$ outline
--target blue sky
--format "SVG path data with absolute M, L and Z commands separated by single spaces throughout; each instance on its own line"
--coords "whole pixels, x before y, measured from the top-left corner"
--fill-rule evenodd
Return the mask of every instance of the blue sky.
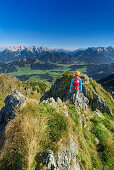
M 9 45 L 13 45 L 22 44 L 27 46 L 32 45 L 52 47 L 75 48 L 93 46 L 114 46 L 114 0 L 0 0 L 0 47 L 3 48 Z

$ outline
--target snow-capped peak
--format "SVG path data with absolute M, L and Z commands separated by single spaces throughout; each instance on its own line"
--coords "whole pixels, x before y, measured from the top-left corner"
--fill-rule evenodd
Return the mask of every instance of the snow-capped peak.
M 7 48 L 7 50 L 14 51 L 21 51 L 25 49 L 27 47 L 23 46 L 9 46 L 11 47 Z
M 11 46 L 5 50 L 9 50 L 14 52 L 17 51 L 21 51 L 25 50 L 33 52 L 34 51 L 40 52 L 47 51 L 51 51 L 49 49 L 43 46 L 39 47 L 33 46 L 29 46 L 29 47 L 21 45 L 22 46 Z

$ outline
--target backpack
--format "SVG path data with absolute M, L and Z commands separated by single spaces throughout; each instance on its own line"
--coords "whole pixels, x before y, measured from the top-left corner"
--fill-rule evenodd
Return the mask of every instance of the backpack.
M 81 78 L 77 77 L 78 78 L 74 77 L 73 85 L 73 89 L 79 89 L 80 87 L 79 88 L 80 84 L 80 79 Z

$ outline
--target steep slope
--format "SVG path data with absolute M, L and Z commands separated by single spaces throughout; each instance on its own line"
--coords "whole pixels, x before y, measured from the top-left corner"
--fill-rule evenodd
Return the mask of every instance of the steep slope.
M 78 70 L 83 71 L 83 69 L 85 73 L 90 77 L 91 77 L 96 80 L 101 79 L 110 75 L 114 73 L 114 63 L 111 63 L 107 64 L 90 64 L 84 65 L 86 64 L 82 65 L 78 64 L 80 65 L 75 64 L 77 65 L 72 65 L 68 68 L 70 68 L 70 71 Z
M 93 77 L 92 78 L 97 80 L 105 77 L 111 75 L 109 74 L 113 74 L 114 70 L 114 63 L 109 63 L 111 64 L 107 64 L 93 65 L 89 65 L 87 69 L 87 70 L 89 77 Z
M 114 102 L 111 96 L 98 84 L 94 80 L 90 79 L 85 75 L 82 75 L 83 85 L 83 91 L 82 95 L 89 101 L 88 105 L 86 109 L 79 109 L 78 105 L 74 105 L 70 100 L 67 100 L 68 93 L 71 80 L 74 75 L 70 73 L 64 73 L 63 77 L 57 80 L 51 88 L 41 99 L 42 102 L 39 104 L 37 100 L 28 99 L 23 107 L 18 107 L 15 112 L 15 118 L 9 122 L 6 127 L 5 134 L 6 138 L 4 142 L 1 146 L 0 155 L 0 169 L 4 170 L 6 169 L 16 169 L 16 168 L 32 170 L 35 169 L 39 170 L 48 169 L 60 170 L 87 169 L 85 170 L 93 169 L 98 170 L 107 169 L 113 170 L 113 120 L 112 113 L 114 113 Z M 65 102 L 61 101 L 64 100 Z
M 104 78 L 99 80 L 98 83 L 100 83 L 104 88 L 106 90 L 112 94 L 114 98 L 114 74 L 112 74 Z
M 10 93 L 11 93 L 15 90 L 17 90 L 21 93 L 27 97 L 34 98 L 36 98 L 38 101 L 40 98 L 42 94 L 43 96 L 43 92 L 44 93 L 46 89 L 48 89 L 47 85 L 45 83 L 33 82 L 23 82 L 17 79 L 16 77 L 8 75 L 9 74 L 0 74 L 0 107 L 1 109 L 4 105 L 4 100 L 6 96 Z

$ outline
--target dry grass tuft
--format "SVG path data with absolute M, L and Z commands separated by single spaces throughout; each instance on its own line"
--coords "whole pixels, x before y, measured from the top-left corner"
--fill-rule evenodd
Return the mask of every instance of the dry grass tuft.
M 34 99 L 30 98 L 32 99 L 29 99 L 25 102 L 30 103 L 34 103 L 38 104 L 40 102 L 38 100 Z
M 32 168 L 35 157 L 38 152 L 38 147 L 43 140 L 46 139 L 46 134 L 45 132 L 47 128 L 47 118 L 42 118 L 35 114 L 28 112 L 30 111 L 26 112 L 22 111 L 21 113 L 17 113 L 17 115 L 15 119 L 9 122 L 9 123 L 6 129 L 5 136 L 6 134 L 6 139 L 5 144 L 2 150 L 2 152 L 0 156 L 0 169 L 4 169 L 5 170 L 5 168 L 14 169 L 17 167 L 17 169 L 20 165 L 21 169 L 24 169 L 30 170 L 34 168 Z M 6 166 L 7 164 L 7 168 Z

